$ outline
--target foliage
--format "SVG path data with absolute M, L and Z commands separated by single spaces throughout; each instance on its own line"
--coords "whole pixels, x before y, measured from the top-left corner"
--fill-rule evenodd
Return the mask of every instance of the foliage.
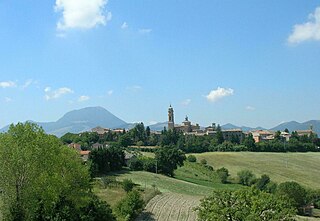
M 2 192 L 0 201 L 6 202 L 1 211 L 5 216 L 5 220 L 37 220 L 41 221 L 58 220 L 69 220 L 73 221 L 80 220 L 81 208 L 90 205 L 90 200 L 94 200 L 90 193 L 89 175 L 86 166 L 83 165 L 78 153 L 75 151 L 62 145 L 61 141 L 54 136 L 48 135 L 44 133 L 43 129 L 32 123 L 19 124 L 15 125 L 11 125 L 8 132 L 0 135 L 0 188 Z M 81 215 L 86 215 L 85 212 Z
M 221 168 L 220 168 L 216 171 L 222 183 L 227 183 L 227 180 L 229 176 L 229 172 L 227 168 L 223 167 Z
M 186 158 L 185 154 L 180 150 L 174 147 L 170 146 L 166 146 L 157 150 L 155 154 L 155 159 L 157 162 L 159 171 L 162 173 L 166 175 L 173 176 L 173 171 L 179 166 L 183 165 L 183 162 Z
M 100 148 L 92 150 L 89 156 L 89 164 L 90 170 L 89 168 L 92 177 L 96 176 L 100 174 L 105 174 L 111 171 L 121 170 L 124 165 L 124 153 L 122 149 L 111 146 L 112 147 L 104 148 Z
M 298 208 L 305 205 L 306 203 L 306 191 L 301 185 L 296 182 L 291 181 L 289 182 L 285 182 L 278 185 L 276 193 L 279 195 L 285 196 L 289 198 L 292 205 Z
M 247 170 L 241 170 L 243 171 L 239 171 L 237 174 L 239 181 L 239 183 L 246 186 L 250 186 L 254 183 L 255 179 L 255 176 L 251 171 Z
M 133 188 L 135 184 L 133 183 L 131 179 L 124 179 L 122 183 L 122 186 L 125 191 L 128 192 L 132 191 Z
M 89 202 L 86 206 L 81 209 L 80 216 L 80 220 L 87 221 L 114 221 L 116 220 L 112 213 L 112 211 L 109 205 L 103 201 L 99 200 L 98 197 L 97 197 L 93 195 Z
M 118 216 L 125 220 L 129 220 L 127 221 L 133 220 L 141 213 L 144 207 L 144 202 L 139 192 L 135 190 L 131 191 L 130 191 L 124 199 L 123 199 L 116 205 L 115 212 L 117 215 Z
M 251 221 L 268 220 L 276 221 L 281 220 L 294 220 L 295 210 L 291 206 L 287 204 L 286 199 L 272 194 L 261 192 L 255 189 L 242 189 L 237 191 L 214 191 L 212 195 L 202 200 L 200 206 L 197 207 L 198 215 L 199 220 L 213 221 L 238 220 L 249 220 Z
M 128 168 L 129 166 L 130 170 L 137 171 L 143 170 L 143 162 L 141 161 L 142 160 L 136 157 L 132 157 L 128 162 Z
M 268 175 L 264 174 L 262 175 L 261 176 L 261 177 L 256 180 L 255 187 L 256 187 L 260 190 L 267 190 L 268 186 L 268 185 L 270 182 L 270 177 Z
M 207 160 L 205 159 L 201 159 L 200 162 L 202 165 L 207 165 Z
M 190 155 L 187 157 L 187 161 L 190 162 L 196 162 L 197 160 L 197 159 L 194 155 Z

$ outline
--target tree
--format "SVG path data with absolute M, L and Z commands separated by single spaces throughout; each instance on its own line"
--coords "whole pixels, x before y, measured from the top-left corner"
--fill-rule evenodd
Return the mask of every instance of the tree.
M 92 177 L 93 177 L 100 174 L 105 174 L 111 171 L 114 171 L 121 170 L 125 163 L 124 158 L 124 151 L 120 148 L 115 147 L 111 146 L 112 147 L 104 148 L 100 148 L 92 150 L 89 156 L 89 169 Z
M 156 151 L 155 155 L 155 159 L 158 164 L 158 168 L 161 172 L 162 173 L 166 175 L 173 176 L 173 172 L 178 166 L 182 166 L 183 162 L 186 158 L 185 154 L 180 150 L 174 147 L 170 146 L 167 146 L 160 148 Z
M 132 191 L 133 188 L 135 184 L 133 183 L 131 179 L 124 179 L 122 183 L 122 186 L 125 191 L 125 192 L 129 192 Z
M 294 206 L 297 208 L 298 208 L 305 205 L 306 201 L 306 190 L 299 184 L 295 182 L 291 181 L 289 182 L 285 182 L 278 185 L 276 193 L 279 195 L 285 196 L 289 198 L 293 206 Z
M 144 205 L 144 201 L 143 201 L 139 192 L 135 190 L 131 191 L 130 191 L 125 198 L 120 201 L 116 206 L 115 210 L 116 214 L 124 220 L 129 220 L 127 221 L 133 220 L 142 212 Z
M 54 136 L 45 134 L 42 128 L 32 123 L 19 123 L 16 125 L 11 125 L 7 133 L 0 134 L 0 188 L 2 192 L 0 195 L 2 201 L 6 202 L 1 212 L 7 220 L 35 220 L 37 216 L 37 211 L 41 210 L 46 211 L 46 215 L 52 215 L 59 204 L 64 206 L 73 205 L 77 207 L 86 203 L 86 195 L 89 191 L 89 176 L 86 167 L 82 165 L 82 162 L 77 152 L 63 145 L 59 139 Z
M 198 212 L 198 219 L 201 221 L 214 221 L 237 220 L 248 220 L 252 221 L 267 220 L 273 221 L 284 220 L 294 220 L 295 210 L 288 204 L 284 198 L 271 194 L 262 192 L 255 189 L 242 189 L 237 191 L 214 191 L 212 195 L 202 200 L 200 204 L 196 209 Z
M 255 175 L 250 171 L 248 170 L 242 170 L 237 173 L 240 185 L 241 184 L 247 186 L 251 186 L 253 183 L 255 179 Z
M 223 167 L 221 168 L 220 168 L 216 171 L 222 183 L 227 183 L 227 180 L 229 176 L 229 172 L 227 168 Z
M 197 159 L 194 155 L 190 155 L 187 157 L 187 161 L 190 162 L 196 162 L 197 160 Z
M 255 143 L 255 141 L 252 134 L 250 132 L 249 135 L 246 137 L 244 139 L 242 143 L 243 145 L 247 146 L 250 151 L 254 151 L 256 146 Z
M 223 133 L 222 132 L 221 127 L 218 123 L 218 125 L 216 129 L 216 136 L 217 142 L 218 144 L 222 144 L 224 141 Z
M 257 180 L 255 184 L 255 188 L 256 187 L 260 190 L 266 190 L 267 186 L 270 182 L 270 177 L 268 175 L 264 174 L 258 179 Z

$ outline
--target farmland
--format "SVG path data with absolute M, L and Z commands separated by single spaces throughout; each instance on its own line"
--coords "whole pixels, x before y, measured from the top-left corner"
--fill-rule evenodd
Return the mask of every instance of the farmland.
M 137 221 L 145 221 L 160 220 L 191 221 L 196 220 L 196 212 L 192 209 L 199 204 L 201 197 L 191 196 L 181 194 L 171 193 L 164 193 L 153 198 L 147 205 L 144 212 L 137 218 Z
M 232 177 L 236 177 L 238 171 L 245 169 L 248 169 L 257 175 L 268 174 L 272 180 L 278 183 L 286 181 L 295 181 L 307 187 L 314 188 L 319 188 L 320 173 L 319 169 L 320 153 L 264 153 L 242 152 L 212 152 L 210 153 L 194 154 L 199 160 L 206 159 L 209 165 L 213 166 L 216 169 L 222 167 L 227 167 Z

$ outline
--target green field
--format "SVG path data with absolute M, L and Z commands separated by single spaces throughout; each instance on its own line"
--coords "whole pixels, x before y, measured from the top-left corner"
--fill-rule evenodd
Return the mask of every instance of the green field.
M 158 174 L 151 173 L 143 171 L 124 171 L 124 172 L 116 174 L 117 178 L 120 181 L 124 179 L 131 179 L 135 183 L 147 188 L 152 188 L 152 185 L 154 185 L 162 192 L 170 192 L 191 195 L 206 196 L 210 194 L 214 188 L 219 189 L 223 188 L 227 185 L 217 184 L 215 187 L 215 184 L 212 184 L 212 187 L 210 187 L 184 181 Z
M 320 181 L 320 153 L 265 153 L 243 152 L 211 152 L 209 153 L 194 154 L 200 162 L 201 159 L 206 159 L 209 165 L 213 166 L 215 170 L 221 167 L 225 167 L 230 171 L 231 176 L 236 177 L 238 171 L 245 169 L 249 169 L 258 176 L 264 174 L 269 175 L 272 181 L 274 181 L 278 183 L 286 181 L 295 181 L 307 187 L 318 189 L 320 188 L 319 179 Z

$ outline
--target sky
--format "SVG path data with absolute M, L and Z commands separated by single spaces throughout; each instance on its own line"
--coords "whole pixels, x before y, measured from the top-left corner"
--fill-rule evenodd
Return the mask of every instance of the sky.
M 313 119 L 320 120 L 320 1 L 310 0 L 230 1 L 204 0 L 200 1 L 182 0 L 173 1 L 137 0 L 133 1 L 99 0 L 57 0 L 47 1 L 25 0 L 0 0 L 0 127 L 13 123 L 31 120 L 42 122 L 56 121 L 68 111 L 90 106 L 102 106 L 126 122 L 143 122 L 149 124 L 166 121 L 168 108 L 171 103 L 175 111 L 176 123 L 182 122 L 186 114 L 192 122 L 205 126 L 214 122 L 221 124 L 232 123 L 239 126 L 259 126 L 270 128 L 284 122 L 294 120 L 301 122 Z

